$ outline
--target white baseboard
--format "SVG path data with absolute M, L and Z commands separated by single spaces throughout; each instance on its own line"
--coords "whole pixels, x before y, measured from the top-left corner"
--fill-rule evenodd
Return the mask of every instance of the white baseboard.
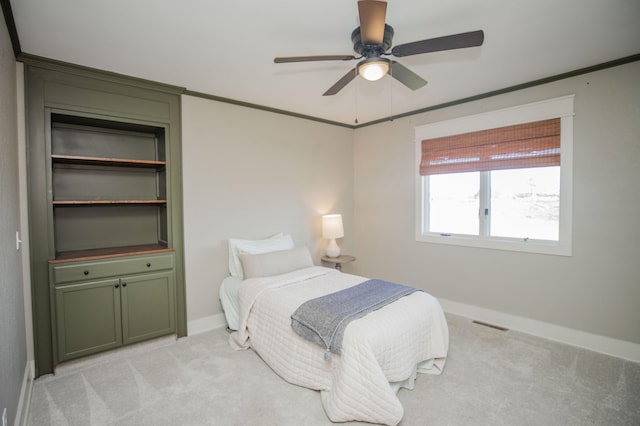
M 193 335 L 198 334 L 222 327 L 226 327 L 227 325 L 225 317 L 223 313 L 222 313 L 191 321 L 188 321 L 187 326 L 187 335 Z
M 26 362 L 18 405 L 16 412 L 16 416 L 14 426 L 23 426 L 27 425 L 28 419 L 28 415 L 32 392 L 35 373 L 35 361 L 31 360 Z
M 640 344 L 585 332 L 527 318 L 513 315 L 439 298 L 441 304 L 445 312 L 484 322 L 533 335 L 539 337 L 575 346 L 635 362 L 640 362 Z

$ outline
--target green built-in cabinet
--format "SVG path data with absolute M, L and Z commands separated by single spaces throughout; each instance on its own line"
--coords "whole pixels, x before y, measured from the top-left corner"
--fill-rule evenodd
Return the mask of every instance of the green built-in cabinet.
M 107 259 L 92 261 L 58 262 L 50 264 L 50 279 L 54 295 L 54 340 L 56 344 L 54 359 L 60 362 L 152 338 L 175 333 L 175 291 L 173 267 L 173 253 L 168 253 Z
M 36 376 L 53 372 L 57 363 L 165 335 L 186 336 L 186 321 L 182 227 L 180 123 L 180 94 L 182 89 L 35 58 L 25 58 L 29 185 L 29 214 Z

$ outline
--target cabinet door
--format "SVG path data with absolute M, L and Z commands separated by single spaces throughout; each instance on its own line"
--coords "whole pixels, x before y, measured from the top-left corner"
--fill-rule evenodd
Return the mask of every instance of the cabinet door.
M 138 275 L 121 278 L 122 323 L 123 331 L 123 343 L 128 344 L 176 332 L 175 321 L 175 286 L 173 270 L 164 272 Z
M 91 354 L 116 347 L 122 345 L 120 291 L 118 278 L 97 281 L 87 282 L 55 288 L 57 347 L 58 362 Z

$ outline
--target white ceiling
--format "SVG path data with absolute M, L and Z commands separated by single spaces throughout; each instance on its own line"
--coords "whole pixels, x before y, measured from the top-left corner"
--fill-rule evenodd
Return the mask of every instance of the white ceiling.
M 388 76 L 377 82 L 370 82 L 357 78 L 335 96 L 323 97 L 323 93 L 355 65 L 357 61 L 274 64 L 273 57 L 333 54 L 353 54 L 350 33 L 359 25 L 356 0 L 295 1 L 291 0 L 247 1 L 179 0 L 10 0 L 22 52 L 183 87 L 191 91 L 348 124 L 363 123 L 572 71 L 640 53 L 640 0 L 388 0 L 386 23 L 395 29 L 394 45 L 440 36 L 481 29 L 485 32 L 485 43 L 480 47 L 412 56 L 396 59 L 429 82 L 425 87 L 413 92 Z

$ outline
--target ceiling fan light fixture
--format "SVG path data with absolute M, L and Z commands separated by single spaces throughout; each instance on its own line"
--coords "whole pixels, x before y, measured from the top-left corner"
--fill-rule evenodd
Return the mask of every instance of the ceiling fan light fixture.
M 368 81 L 376 81 L 382 78 L 389 70 L 389 60 L 377 57 L 373 57 L 365 60 L 358 64 L 358 74 Z

